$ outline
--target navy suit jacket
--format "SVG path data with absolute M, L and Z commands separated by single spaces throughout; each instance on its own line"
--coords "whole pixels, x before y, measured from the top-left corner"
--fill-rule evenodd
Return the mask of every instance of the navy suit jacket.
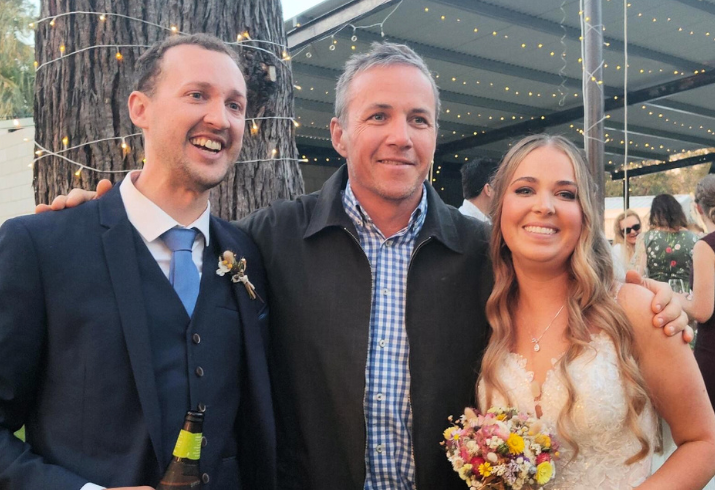
M 87 481 L 106 486 L 156 485 L 174 448 L 161 448 L 161 415 L 153 367 L 146 312 L 142 297 L 134 231 L 126 215 L 117 186 L 103 198 L 70 210 L 11 219 L 0 227 L 0 490 L 56 489 L 79 490 Z M 242 283 L 234 284 L 225 276 L 233 310 L 238 305 L 240 335 L 220 332 L 201 342 L 205 356 L 200 362 L 215 384 L 213 392 L 227 410 L 208 416 L 203 430 L 208 442 L 202 451 L 201 471 L 221 475 L 221 468 L 240 467 L 243 490 L 267 490 L 275 488 L 275 430 L 265 351 L 267 340 L 267 308 L 261 300 L 250 300 Z M 249 277 L 265 301 L 265 277 L 260 256 L 254 242 L 227 222 L 211 217 L 211 232 L 221 250 L 231 250 L 247 259 Z M 222 391 L 220 373 L 232 351 L 242 358 L 241 394 Z M 238 482 L 222 483 L 210 481 L 203 489 L 238 488 Z M 237 432 L 238 448 L 221 443 L 232 429 Z M 12 436 L 24 423 L 27 444 Z

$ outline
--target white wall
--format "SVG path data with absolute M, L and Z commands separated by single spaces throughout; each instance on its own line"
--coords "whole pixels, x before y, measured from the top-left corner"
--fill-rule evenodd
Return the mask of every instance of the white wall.
M 0 224 L 10 218 L 21 215 L 33 213 L 35 205 L 32 178 L 33 173 L 30 165 L 33 159 L 34 143 L 34 128 L 30 127 L 4 134 L 0 134 Z

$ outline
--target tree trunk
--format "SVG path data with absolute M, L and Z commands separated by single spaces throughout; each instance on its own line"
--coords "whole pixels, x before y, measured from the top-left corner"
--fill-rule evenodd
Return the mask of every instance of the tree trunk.
M 53 27 L 48 20 L 36 26 L 36 58 L 40 67 L 36 79 L 34 118 L 37 144 L 55 153 L 64 149 L 63 138 L 67 137 L 67 147 L 81 146 L 61 154 L 67 158 L 103 172 L 82 170 L 76 175 L 80 167 L 54 156 L 47 156 L 36 162 L 33 172 L 36 203 L 45 203 L 75 187 L 93 189 L 101 177 L 119 181 L 126 173 L 106 173 L 140 168 L 143 160 L 142 137 L 135 136 L 121 140 L 109 140 L 87 145 L 82 144 L 92 141 L 138 133 L 128 117 L 127 100 L 133 81 L 135 60 L 145 51 L 145 47 L 96 47 L 71 56 L 74 51 L 97 45 L 149 45 L 173 33 L 168 30 L 135 20 L 111 15 L 102 20 L 101 13 L 126 15 L 168 28 L 175 25 L 181 33 L 212 33 L 227 42 L 235 42 L 239 33 L 249 32 L 251 39 L 278 43 L 249 42 L 237 48 L 248 87 L 248 117 L 294 117 L 293 84 L 289 63 L 280 62 L 286 42 L 279 0 L 42 0 L 41 17 L 50 17 L 73 11 L 97 12 L 89 14 L 75 14 L 55 18 Z M 226 219 L 236 219 L 279 198 L 292 198 L 303 192 L 303 182 L 298 163 L 295 142 L 295 128 L 291 120 L 269 119 L 255 121 L 258 131 L 252 131 L 253 123 L 249 118 L 246 127 L 243 148 L 238 161 L 263 160 L 256 163 L 241 163 L 232 169 L 223 183 L 211 192 L 212 212 Z M 64 57 L 47 65 L 41 65 L 61 56 L 61 46 L 64 46 Z M 277 56 L 248 47 L 255 46 L 271 52 Z

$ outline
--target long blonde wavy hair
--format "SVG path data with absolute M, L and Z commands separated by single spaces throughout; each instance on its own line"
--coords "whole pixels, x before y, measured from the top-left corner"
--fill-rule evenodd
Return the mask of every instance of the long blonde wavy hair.
M 486 304 L 486 314 L 492 330 L 491 338 L 482 361 L 480 380 L 484 382 L 487 406 L 491 406 L 494 389 L 498 392 L 513 406 L 513 401 L 497 375 L 497 370 L 514 347 L 516 328 L 512 313 L 518 301 L 519 289 L 510 250 L 504 240 L 501 228 L 504 195 L 518 166 L 530 152 L 540 147 L 549 146 L 565 153 L 573 164 L 577 187 L 577 198 L 582 210 L 583 220 L 580 237 L 569 260 L 570 294 L 567 300 L 568 324 L 565 334 L 570 346 L 558 364 L 567 390 L 568 399 L 558 418 L 557 429 L 561 439 L 574 448 L 573 459 L 578 455 L 578 444 L 571 435 L 576 395 L 572 379 L 568 372 L 569 365 L 588 348 L 593 328 L 602 330 L 611 338 L 616 348 L 619 369 L 624 385 L 628 407 L 625 419 L 626 426 L 634 433 L 641 445 L 641 450 L 627 460 L 627 464 L 643 459 L 649 453 L 650 443 L 638 422 L 648 399 L 644 380 L 638 368 L 632 328 L 623 311 L 617 303 L 612 293 L 613 273 L 610 248 L 602 232 L 595 205 L 595 187 L 579 150 L 564 137 L 541 134 L 526 137 L 514 145 L 504 158 L 494 178 L 493 184 L 491 254 L 495 280 L 493 290 Z

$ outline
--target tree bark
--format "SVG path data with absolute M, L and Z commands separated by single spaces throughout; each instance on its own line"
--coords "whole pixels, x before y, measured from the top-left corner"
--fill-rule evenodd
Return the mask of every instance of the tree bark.
M 248 117 L 294 117 L 293 85 L 289 62 L 282 62 L 283 48 L 287 43 L 283 26 L 280 0 L 42 0 L 41 17 L 50 17 L 73 11 L 95 12 L 88 14 L 75 14 L 55 18 L 53 27 L 46 21 L 36 27 L 36 59 L 40 66 L 36 79 L 34 116 L 38 144 L 55 153 L 64 149 L 63 138 L 68 137 L 68 148 L 91 141 L 139 133 L 128 117 L 127 102 L 133 82 L 134 62 L 147 48 L 99 47 L 70 56 L 75 51 L 97 45 L 149 45 L 169 35 L 180 35 L 139 21 L 111 15 L 102 20 L 99 14 L 105 12 L 135 17 L 168 28 L 175 26 L 183 33 L 210 33 L 227 42 L 235 42 L 238 34 L 248 31 L 252 40 L 271 41 L 277 45 L 253 41 L 237 47 L 248 89 Z M 237 219 L 279 198 L 292 198 L 304 192 L 295 143 L 295 128 L 291 120 L 271 119 L 254 121 L 259 130 L 251 131 L 253 125 L 249 118 L 246 126 L 243 148 L 238 161 L 261 160 L 255 163 L 241 163 L 230 170 L 224 182 L 211 192 L 212 212 L 226 219 Z M 67 158 L 103 172 L 84 170 L 75 175 L 79 167 L 57 157 L 47 156 L 36 162 L 33 170 L 36 203 L 45 203 L 75 187 L 93 189 L 101 177 L 119 181 L 126 173 L 105 173 L 141 168 L 143 157 L 142 137 L 135 136 L 124 139 L 128 148 L 122 149 L 122 140 L 110 140 L 83 146 L 61 153 Z M 43 64 L 61 56 L 61 45 L 65 47 L 64 57 L 47 65 Z M 256 46 L 276 55 L 253 49 L 248 46 Z

